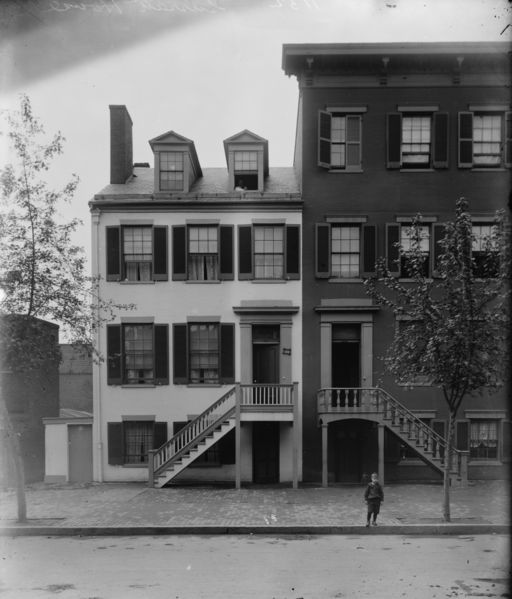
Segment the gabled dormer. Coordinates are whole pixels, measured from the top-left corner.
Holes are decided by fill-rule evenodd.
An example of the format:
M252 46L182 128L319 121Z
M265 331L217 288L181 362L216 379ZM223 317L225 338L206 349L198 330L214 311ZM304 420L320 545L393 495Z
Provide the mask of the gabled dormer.
M244 130L225 140L224 145L227 163L229 179L229 190L251 190L264 191L264 183L265 179L268 175L268 141L248 130Z
M193 141L180 135L172 130L148 141L154 153L155 193L187 193L195 181L202 176L202 172Z

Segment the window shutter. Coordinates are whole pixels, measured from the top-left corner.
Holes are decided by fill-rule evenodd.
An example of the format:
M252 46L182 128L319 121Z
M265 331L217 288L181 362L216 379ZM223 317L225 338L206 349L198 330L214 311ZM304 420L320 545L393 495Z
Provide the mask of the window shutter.
M401 165L401 122L402 118L400 113L387 113L387 168L392 169L398 169Z
M227 384L234 383L235 379L234 370L234 324L230 323L225 323L220 325L220 378L221 382Z
M172 246L173 252L172 261L173 267L172 280L186 280L186 257L187 253L186 242L186 226L173 226L173 237Z
M512 448L511 444L512 422L503 420L502 423L502 432L501 455L501 462L511 462L512 458Z
M325 168L331 168L331 113L324 111L319 111L318 120L318 166Z
M107 425L108 451L108 461L109 465L124 465L124 434L122 422L108 422Z
M458 164L459 168L472 168L473 164L473 113L469 112L459 112L458 117L458 141L459 145L458 150Z
M448 168L448 159L449 153L448 143L449 139L448 132L448 113L444 112L436 112L433 116L433 168Z
M106 248L107 260L106 281L121 281L121 260L120 227L106 227Z
M253 279L252 252L252 225L240 225L238 228L239 262L239 279L242 280Z
M167 241L168 233L167 235L168 226L155 226L153 229L153 279L156 281L160 280L164 281L168 280L168 260L167 258L168 254Z
M504 159L506 167L512 167L512 112L506 112L505 115L505 157Z
M173 380L174 384L186 384L188 381L188 330L186 324L173 324L173 345L172 349L173 353Z
M159 449L162 445L166 443L167 439L167 422L154 422L153 449Z
M444 237L444 224L433 224L433 237L432 258L433 262L432 267L433 277L439 276L438 272L438 268L439 258L443 251L443 250L439 243Z
M433 420L432 423L432 429L440 436L444 439L446 438L446 431L445 433L446 426L446 422L443 420ZM444 450L441 446L439 453L440 453L440 457L443 458L444 456Z
M315 230L316 264L316 269L315 276L318 278L329 278L331 273L330 264L330 225L323 223L317 223Z
M154 324L154 364L155 384L160 385L169 385L168 346L168 324Z
M107 325L107 385L118 385L122 383L122 358L121 325Z
M397 245L400 241L400 225L393 223L386 223L386 265L390 274L398 276L400 272L400 265L399 261L400 253L399 248Z
M455 445L456 449L463 451L469 451L470 427L470 422L467 420L457 420L455 428Z
M220 278L223 280L234 280L233 255L233 231L234 227L230 224L225 226L220 226Z
M300 229L299 225L288 225L285 230L286 238L286 278L295 280L300 278Z
M362 120L360 115L347 115L346 120L346 169L361 169L361 124Z
M362 225L362 251L363 255L362 264L362 272L363 276L368 276L375 273L376 253L376 240L377 230L375 225Z

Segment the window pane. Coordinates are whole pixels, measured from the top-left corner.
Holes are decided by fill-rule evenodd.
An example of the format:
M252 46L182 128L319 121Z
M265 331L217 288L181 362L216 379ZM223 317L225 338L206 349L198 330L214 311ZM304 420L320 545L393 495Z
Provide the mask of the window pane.
M431 123L431 116L402 116L402 163L406 165L409 164L424 166L430 164Z
M217 324L190 324L189 329L190 359L190 382L195 383L216 383L219 379L219 341L218 334L219 328Z
M472 421L470 427L470 457L474 459L497 459L498 437L498 430L497 421L489 420L482 420L478 421Z
M479 115L475 114L473 120L473 151L474 155L473 159L475 164L482 166L499 166L501 163L501 154L502 128L501 115Z
M284 275L284 228L281 226L256 226L254 229L254 254L255 278L260 279L282 279Z
M153 432L154 422L125 422L123 426L124 430L124 462L134 464L147 463L148 459L148 451L153 448Z
M234 168L235 172L257 171L258 166L257 155L257 151L239 151L234 153Z
M147 227L123 227L123 255L125 275L126 279L134 281L138 280L145 281L151 280L152 274L153 246L153 228L149 226Z
M332 276L341 278L358 277L360 268L360 229L356 226L343 225L341 226L333 226L331 229L331 264Z
M184 189L184 179L183 172L184 168L183 163L183 152L160 152L160 189L163 191L180 191Z
M219 276L218 271L218 230L217 226L191 226L188 230L188 280L218 280Z
M153 325L124 325L124 357L125 373L124 382L128 384L143 384L152 383L154 379L153 364L154 366L153 345Z

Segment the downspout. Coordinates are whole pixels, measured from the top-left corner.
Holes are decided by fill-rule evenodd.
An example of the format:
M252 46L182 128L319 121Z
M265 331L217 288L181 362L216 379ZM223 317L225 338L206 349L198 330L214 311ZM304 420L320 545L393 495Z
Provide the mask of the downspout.
M102 430L102 413L101 408L102 404L101 391L101 363L97 359L93 366L93 445L94 449L93 458L93 479L97 482L103 482L103 453ZM96 277L99 275L99 254L100 250L99 243L99 235L100 213L99 209L93 209L91 220L92 248L91 265L93 276ZM95 310L94 319L96 322L94 342L98 357L102 355L101 338L101 326L99 326L101 314L99 306L95 306ZM100 280L98 280L98 285L100 284Z

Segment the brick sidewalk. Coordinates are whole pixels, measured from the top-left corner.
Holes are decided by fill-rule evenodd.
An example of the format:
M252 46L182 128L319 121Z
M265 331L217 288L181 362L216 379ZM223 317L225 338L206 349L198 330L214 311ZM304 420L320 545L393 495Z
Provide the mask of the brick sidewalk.
M139 483L107 483L47 485L40 483L27 488L27 512L29 524L53 528L70 527L106 528L111 527L266 527L329 527L362 526L365 520L364 488L360 486L333 486L326 489L314 486L303 486L299 489L250 487L241 489L213 487L173 487L161 489L151 489ZM451 509L452 523L468 525L508 525L510 520L510 484L506 481L477 481L464 488L451 490ZM442 485L402 484L385 486L385 499L379 519L381 526L424 525L442 524ZM0 491L0 529L16 525L16 496L13 490Z

